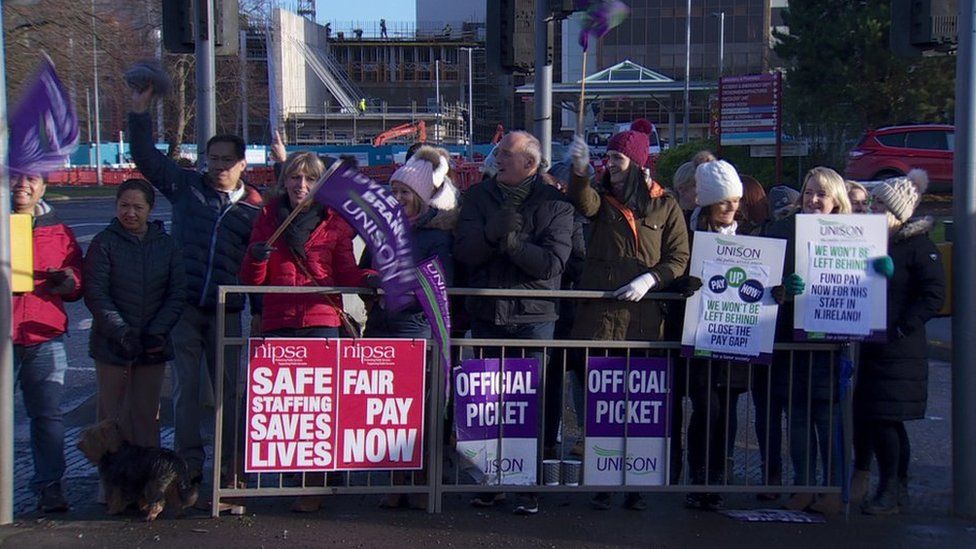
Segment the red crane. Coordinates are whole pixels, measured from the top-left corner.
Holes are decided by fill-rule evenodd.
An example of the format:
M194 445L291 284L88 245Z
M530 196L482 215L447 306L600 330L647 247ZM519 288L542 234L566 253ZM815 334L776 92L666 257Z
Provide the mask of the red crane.
M417 140L421 142L427 142L426 123L422 120L415 123L407 123L396 126L376 136L373 141L373 146L376 147L383 145L388 141L397 138L417 134Z

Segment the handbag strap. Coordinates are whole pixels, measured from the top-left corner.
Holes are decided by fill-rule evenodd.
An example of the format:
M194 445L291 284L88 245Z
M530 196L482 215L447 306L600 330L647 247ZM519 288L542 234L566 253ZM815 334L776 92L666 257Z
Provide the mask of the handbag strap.
M336 304L335 297L331 294L321 294L325 297L327 306L331 306L338 316L345 330L354 338L359 338L358 330L354 326L351 316L340 306ZM293 258L297 266L308 279L317 287L321 287L317 279L313 276L303 260L294 250L290 249Z

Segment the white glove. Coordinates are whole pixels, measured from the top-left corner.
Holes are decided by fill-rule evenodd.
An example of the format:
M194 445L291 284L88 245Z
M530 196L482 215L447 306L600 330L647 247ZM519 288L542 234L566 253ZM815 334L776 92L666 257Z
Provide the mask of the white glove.
M588 146L582 136L575 135L569 149L569 154L574 173L578 175L584 176L588 175L590 158Z
M613 295L616 299L636 302L640 301L656 284L656 278L650 273L645 273L635 278L629 283L616 290Z

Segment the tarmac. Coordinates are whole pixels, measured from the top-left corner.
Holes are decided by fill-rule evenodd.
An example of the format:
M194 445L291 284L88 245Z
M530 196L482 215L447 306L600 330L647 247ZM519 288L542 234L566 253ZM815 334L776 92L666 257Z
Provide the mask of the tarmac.
M98 478L93 467L82 459L74 445L81 428L94 417L90 401L68 413L66 494L73 508L68 513L43 516L33 510L33 498L26 485L31 465L28 448L19 443L16 454L15 524L0 527L0 548L127 547L221 547L248 548L341 546L346 547L754 547L778 546L813 547L976 547L976 521L951 517L951 479L949 387L951 368L945 360L951 347L949 318L930 321L930 394L928 418L909 425L913 449L910 510L898 516L869 517L852 508L847 516L833 516L818 524L740 522L719 513L690 510L683 506L683 494L647 493L648 510L641 512L622 509L622 496L618 495L610 511L591 510L586 493L544 495L538 516L514 516L511 503L488 509L470 508L467 495L445 495L442 514L429 514L422 511L379 509L376 496L328 496L324 509L312 514L291 513L288 498L249 499L245 515L211 519L208 512L193 510L178 519L169 511L153 523L145 523L135 514L119 517L107 517L103 506L94 502ZM725 509L775 508L777 503L761 503L748 493L727 496ZM172 438L171 421L164 415L162 435L165 446Z

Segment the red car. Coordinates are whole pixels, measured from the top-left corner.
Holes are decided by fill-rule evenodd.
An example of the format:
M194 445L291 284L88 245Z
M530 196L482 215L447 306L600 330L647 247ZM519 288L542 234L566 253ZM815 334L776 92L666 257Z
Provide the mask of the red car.
M914 167L928 171L931 192L951 192L953 176L954 126L937 124L920 124L915 125L887 127L867 132L858 145L850 150L844 176L856 180L880 180L905 174Z

